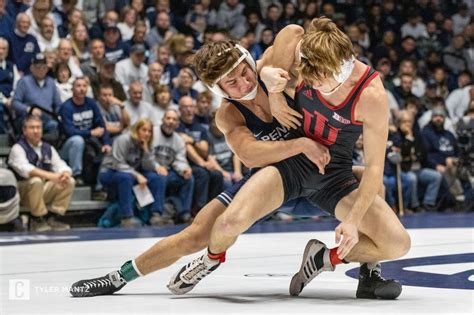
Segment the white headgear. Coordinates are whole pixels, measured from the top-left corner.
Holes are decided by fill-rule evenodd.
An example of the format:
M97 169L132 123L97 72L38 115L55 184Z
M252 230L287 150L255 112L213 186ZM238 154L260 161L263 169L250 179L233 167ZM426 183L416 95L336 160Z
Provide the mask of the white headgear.
M355 60L354 56L351 56L351 58L343 61L341 65L339 73L335 73L333 74L334 78L337 82L342 84L343 83L348 79L352 72L354 68L355 64Z
M239 100L250 100L255 99L257 93L258 85L257 83L251 92L241 98L237 99L231 97L221 89L218 83L221 79L229 74L233 70L243 61L245 60L256 74L256 64L249 51L237 44L233 48L228 48L219 54L226 53L232 49L237 49L241 55L237 61L233 64L231 68L214 81L212 85L208 85L208 87L213 93L217 95L228 99Z
M337 73L333 73L333 78L339 83L334 89L329 92L324 92L320 90L319 91L320 93L324 95L328 95L332 94L337 91L342 84L348 79L352 72L355 66L355 60L356 60L354 56L351 56L350 58L343 61L341 65L340 69ZM300 59L307 59L307 58L301 51L299 54Z
M343 61L341 65L340 69L337 73L333 73L333 76L336 81L341 84L345 82L349 77L353 70L355 65L355 60L356 60L354 56L351 56L350 58ZM300 50L299 55L300 59L307 59L307 58Z

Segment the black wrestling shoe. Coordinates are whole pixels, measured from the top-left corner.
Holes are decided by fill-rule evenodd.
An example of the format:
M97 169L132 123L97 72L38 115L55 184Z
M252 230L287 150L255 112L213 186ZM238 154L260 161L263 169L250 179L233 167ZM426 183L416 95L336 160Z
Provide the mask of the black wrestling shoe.
M377 264L371 269L369 269L368 265L369 264L365 263L360 266L359 282L356 294L356 298L369 299L395 299L401 294L402 290L402 285L398 281L394 280L388 280L384 279L381 275L381 265Z
M127 282L125 280L122 276L119 271L114 271L102 277L86 280L82 280L75 283L70 287L70 292L73 297L91 297L101 295L110 295L118 291L125 286Z

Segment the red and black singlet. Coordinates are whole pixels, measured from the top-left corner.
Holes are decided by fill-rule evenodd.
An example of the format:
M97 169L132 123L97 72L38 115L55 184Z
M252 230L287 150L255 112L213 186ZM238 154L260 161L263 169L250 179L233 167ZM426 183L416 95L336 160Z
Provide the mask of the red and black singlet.
M330 164L348 164L352 165L352 153L354 146L362 131L362 123L357 121L354 116L355 107L363 90L378 74L372 67L368 67L344 101L336 105L331 105L326 102L321 94L310 86L306 86L302 81L297 88L295 98L296 108L303 116L302 126L300 129L300 136L305 136L325 145L329 148L331 156L331 160Z

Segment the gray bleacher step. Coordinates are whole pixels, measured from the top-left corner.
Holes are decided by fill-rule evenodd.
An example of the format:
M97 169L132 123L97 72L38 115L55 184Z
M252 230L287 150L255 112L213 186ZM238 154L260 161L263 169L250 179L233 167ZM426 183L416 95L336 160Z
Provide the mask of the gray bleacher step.
M11 148L9 147L0 147L0 156L3 157L7 157L9 155L10 151Z
M76 211L84 211L89 210L93 211L98 210L102 210L106 208L109 204L109 202L103 201L99 201L90 200L86 201L71 201L67 212ZM25 213L26 213L30 212L29 208L25 207L21 206L23 207L20 207L20 212Z
M74 201L87 201L91 200L91 188L87 186L83 186L85 187L75 187L71 200Z
M0 147L9 147L9 139L8 135L4 134L0 134Z
M99 201L89 200L87 201L71 201L68 211L74 211L95 210L102 210L106 208L109 204L109 202L105 201Z

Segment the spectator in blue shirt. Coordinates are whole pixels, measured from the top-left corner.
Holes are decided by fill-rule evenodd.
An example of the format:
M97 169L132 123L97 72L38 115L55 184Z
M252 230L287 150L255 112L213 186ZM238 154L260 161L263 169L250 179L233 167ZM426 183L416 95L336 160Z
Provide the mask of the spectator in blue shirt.
M32 57L36 54L40 52L40 48L36 39L32 34L28 34L29 29L31 25L31 21L29 17L24 13L19 13L16 19L16 26L13 32L10 33L7 38L8 38L10 48L10 51L8 59L12 61L16 65L18 69L21 74L27 74L29 73Z
M462 181L457 177L456 170L456 162L458 154L458 150L457 141L453 133L444 129L444 122L446 115L444 108L440 107L435 107L432 111L432 115L431 122L423 128L422 133L424 143L427 149L427 161L428 167L433 168L443 175L446 182L444 183L449 190L456 198L459 202L464 196L467 198L472 195L472 187L469 182Z
M57 113L61 104L60 95L54 80L47 76L48 68L45 56L41 53L37 53L32 59L30 68L31 74L25 76L19 80L15 92L12 105L17 117L18 126L20 126L23 119L30 110L33 105L37 105L45 110L53 113ZM57 140L58 126L58 122L50 116L43 113L39 108L34 108L32 114L41 116L43 123L44 137L50 142Z
M11 105L11 98L14 84L15 80L18 80L18 74L15 65L10 61L6 60L8 53L9 48L8 43L5 39L0 37L0 134L5 133L5 128L4 115L5 107L9 108Z
M0 1L0 35L6 36L4 35L9 34L14 27L14 22L13 18L9 14L6 9L6 1Z
M99 108L93 99L86 97L88 82L85 77L80 77L75 80L73 84L73 96L62 105L59 113L61 117L62 129L67 139L64 144L60 152L61 157L67 161L72 169L73 175L76 179L78 185L83 183L93 186L96 182L99 167L103 157L103 153L108 153L111 149L111 141Z
M184 96L179 101L179 109L181 116L180 126L176 130L182 137L186 144L187 157L190 163L195 179L195 187L193 201L193 211L195 215L207 202L218 195L223 190L223 177L222 173L214 169L214 164L209 161L209 140L206 129L200 124L195 121L196 103L190 96Z
M174 104L178 104L180 99L184 96L190 96L195 102L198 96L198 92L194 89L192 87L194 83L194 74L190 68L185 67L180 70L177 79L177 88L172 89L171 93Z
M6 9L9 15L13 18L17 17L18 14L24 12L29 8L28 5L25 4L23 0L12 0L8 1L5 2L7 2L7 6Z
M105 25L104 34L105 50L105 54L106 58L111 59L117 62L128 57L127 45L121 40L120 31L115 23L110 23Z

